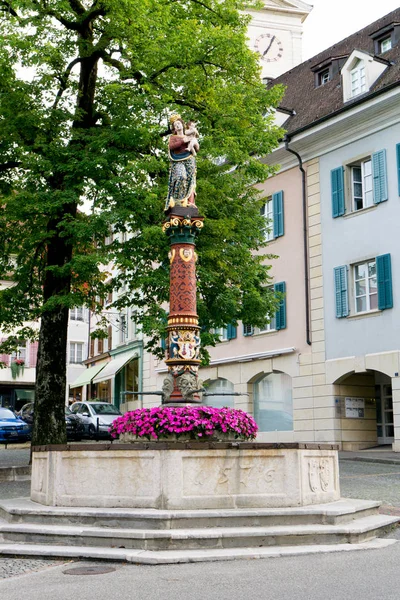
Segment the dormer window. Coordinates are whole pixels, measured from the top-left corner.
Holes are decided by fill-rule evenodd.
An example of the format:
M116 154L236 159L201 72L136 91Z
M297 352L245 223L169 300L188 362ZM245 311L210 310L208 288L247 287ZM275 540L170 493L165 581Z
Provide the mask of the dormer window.
M391 36L389 36L379 41L379 48L380 54L389 51L392 47L392 41Z
M396 22L392 22L379 30L375 32L371 35L374 43L374 51L376 55L384 54L393 48L397 45L400 39L400 23Z
M366 91L366 81L365 64L363 60L357 59L357 60L350 72L351 82L351 96L353 97L358 95Z
M330 81L330 72L329 68L323 70L318 73L318 85L320 86L324 85Z
M327 59L311 67L311 71L314 73L314 77L315 87L319 87L323 86L333 80L340 72L342 65L346 62L347 56L332 56Z
M388 61L385 61L366 52L354 49L343 65L341 72L342 76L342 85L344 102L349 101L369 92L372 88L377 80L388 67Z

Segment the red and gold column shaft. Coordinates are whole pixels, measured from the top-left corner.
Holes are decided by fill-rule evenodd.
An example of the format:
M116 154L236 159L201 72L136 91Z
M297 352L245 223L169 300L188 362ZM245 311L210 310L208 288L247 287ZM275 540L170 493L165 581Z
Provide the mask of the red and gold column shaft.
M199 402L197 391L201 386L198 377L198 371L200 363L200 331L196 306L196 267L197 255L195 251L195 238L203 226L203 218L198 216L198 209L194 207L178 207L171 209L167 219L164 223L163 229L170 239L171 247L169 254L170 262L170 308L167 329L167 362L169 373L164 383L164 403L180 403ZM165 393L169 386L171 394Z

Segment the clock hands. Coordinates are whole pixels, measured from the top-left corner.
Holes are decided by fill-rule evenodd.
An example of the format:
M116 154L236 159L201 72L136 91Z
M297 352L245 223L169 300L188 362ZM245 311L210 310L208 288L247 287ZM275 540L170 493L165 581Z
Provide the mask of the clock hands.
M268 46L265 51L264 50L262 57L266 56L270 49L276 37L275 35L274 35L271 40Z

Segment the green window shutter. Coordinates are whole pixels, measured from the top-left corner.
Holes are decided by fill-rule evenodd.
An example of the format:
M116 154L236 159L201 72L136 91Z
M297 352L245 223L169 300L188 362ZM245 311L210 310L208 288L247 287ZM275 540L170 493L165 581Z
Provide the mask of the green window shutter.
M378 291L378 308L381 310L388 309L393 307L392 277L391 268L391 258L390 254L376 256L377 285Z
M250 325L246 324L243 323L243 336L248 337L248 336L252 336L254 333L254 327Z
M348 295L348 287L347 270L347 266L342 266L334 268L335 291L336 305L336 317L340 318L348 316L349 312Z
M228 324L227 329L227 340L236 339L237 335L237 327L233 324Z
M374 203L377 204L382 202L388 200L387 170L386 165L386 150L382 150L377 152L372 155L372 162L373 184L373 191Z
M160 345L163 351L167 350L166 349L166 338L167 337L163 336L160 341Z
M400 143L396 145L397 166L398 184L398 193L400 197Z
M273 209L273 234L274 238L276 238L284 235L284 218L283 195L283 191L279 191L272 195Z
M276 330L280 330L286 328L286 285L285 282L281 282L274 285L274 291L281 293L285 295L280 301L278 309L275 316L276 322Z
M338 167L338 168L331 170L331 184L332 206L332 215L334 219L345 214L344 184L344 171L343 167Z

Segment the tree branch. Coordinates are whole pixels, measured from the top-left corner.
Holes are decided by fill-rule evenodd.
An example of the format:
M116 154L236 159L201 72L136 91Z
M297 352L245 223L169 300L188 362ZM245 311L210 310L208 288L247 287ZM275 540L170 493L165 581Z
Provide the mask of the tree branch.
M98 16L104 16L108 13L107 12L104 8L98 8L89 12L85 17L81 23L81 27L85 28L89 25L91 21L95 20Z
M184 69L189 68L195 66L202 66L206 65L213 66L222 70L226 69L222 65L205 60L200 60L187 64L173 63L165 66L151 75L148 79L152 82L160 75L164 73L170 69Z
M8 1L4 0L1 2L1 6L4 6L3 11L8 13L17 18L20 19L19 15L16 12L12 7Z
M66 90L69 76L74 66L83 60L79 57L71 61L62 75L61 74L60 80L61 84L52 107L53 110L57 108L58 105L64 91Z
M39 11L42 11L43 14L54 17L58 21L68 29L72 30L79 31L80 27L79 23L74 21L70 21L66 19L53 10L48 8L43 4L41 4L40 0L32 0L35 5L37 6Z
M82 15L85 14L86 10L79 0L69 0L69 3L74 12L78 15Z
M113 58L103 50L97 50L96 52L99 57L101 57L104 63L111 65L119 71L122 80L127 79L135 79L138 83L142 82L145 78L143 74L139 71L130 71L122 62L117 59Z
M204 3L199 0L189 0L192 2L201 6L212 13L221 18L221 15L210 7L208 6ZM170 4L171 3L174 3L180 0L171 0Z

